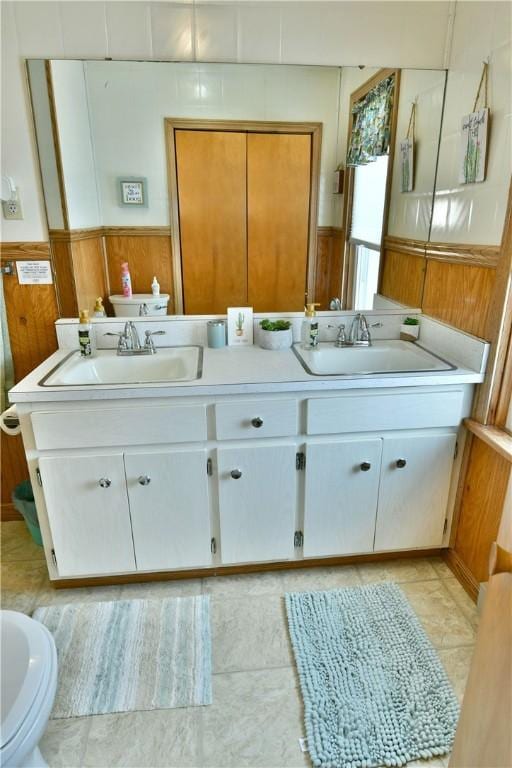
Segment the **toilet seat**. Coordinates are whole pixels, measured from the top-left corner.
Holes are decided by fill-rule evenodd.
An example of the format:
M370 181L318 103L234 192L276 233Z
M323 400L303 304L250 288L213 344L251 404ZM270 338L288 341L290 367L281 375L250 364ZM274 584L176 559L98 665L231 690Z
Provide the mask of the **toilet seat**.
M57 677L57 658L54 640L45 626L23 614L11 611L0 611L0 620L2 640L1 646L2 656L2 692L0 762L3 766L14 766L35 748L46 727L55 696Z

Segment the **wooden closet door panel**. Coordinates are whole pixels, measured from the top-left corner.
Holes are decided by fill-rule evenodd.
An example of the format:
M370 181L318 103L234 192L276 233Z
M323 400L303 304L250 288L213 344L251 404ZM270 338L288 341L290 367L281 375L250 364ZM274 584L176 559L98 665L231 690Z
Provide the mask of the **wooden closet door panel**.
M245 305L247 301L246 210L246 134L233 132L176 130L175 137L180 224L181 253L183 276L184 304L186 314L225 313L227 306Z
M248 301L255 311L297 311L303 308L307 282L309 215L311 176L311 136L307 134L282 134L250 133L247 140L248 220Z

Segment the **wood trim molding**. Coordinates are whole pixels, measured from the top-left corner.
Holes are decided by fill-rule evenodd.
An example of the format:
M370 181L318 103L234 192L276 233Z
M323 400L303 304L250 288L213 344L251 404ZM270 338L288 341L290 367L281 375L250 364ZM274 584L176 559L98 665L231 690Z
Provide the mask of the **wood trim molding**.
M70 229L71 230L63 229L50 229L49 234L50 240L61 242L74 242L82 240L97 238L103 236L103 227L98 227L96 228Z
M460 264L467 264L492 268L496 268L498 264L501 250L501 246L457 244L436 242L427 242L425 254L427 258L437 260Z
M103 235L106 237L110 236L123 237L135 237L139 236L144 237L154 236L171 237L171 226L145 226L137 227L115 226L103 226Z
M48 242L2 242L0 245L0 255L2 261L11 260L22 260L45 259L50 259L50 246Z
M310 122L294 122L182 119L169 117L164 119L171 223L174 305L176 314L183 314L183 280L181 262L181 249L175 137L175 130L198 130L270 133L295 133L311 135L311 174L309 218L307 277L307 285L308 301L314 300L317 250L317 231L320 173L320 167L322 132L322 123Z
M343 230L341 227L327 226L317 226L317 236L340 237L340 239L343 235Z
M449 549L441 551L441 556L467 593L476 604L480 586L478 582L454 549Z
M416 256L425 256L425 252L427 244L426 241L412 239L386 235L384 239L384 249Z
M472 419L465 419L464 423L467 429L503 457L510 463L512 463L512 435L496 427L482 424Z
M60 145L60 140L55 100L54 94L52 73L50 60L45 60L45 71L47 86L49 105L52 132L58 181L63 222L65 230L69 228L69 221L67 201L62 160L62 155Z
M392 560L431 557L439 557L443 551L438 548L420 550L405 550L398 552L373 553L369 554L340 557L333 557L276 562L228 566L216 566L208 568L173 571L142 572L121 575L66 579L51 582L51 586L56 589L75 587L94 586L140 582L163 581L176 580L233 574L295 569L307 567L320 567Z
M418 240L388 235L384 239L384 249L415 255L424 255L427 259L443 261L448 263L463 264L496 268L500 259L501 246L495 245L476 245L436 242Z

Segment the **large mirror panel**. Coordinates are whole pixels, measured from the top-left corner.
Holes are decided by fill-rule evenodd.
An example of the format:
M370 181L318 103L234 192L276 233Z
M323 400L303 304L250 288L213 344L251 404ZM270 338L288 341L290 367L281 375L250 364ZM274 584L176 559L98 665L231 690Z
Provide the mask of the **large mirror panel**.
M154 274L170 298L169 314L222 314L228 305L253 305L256 311L301 311L306 294L327 310L336 297L344 309L393 306L390 301L419 306L423 274L402 276L396 256L405 241L427 241L430 224L444 87L445 72L298 66L142 62L32 60L27 63L51 244L64 314L72 314L101 295L110 314L109 295L120 293L120 264L127 260L135 293L149 293ZM358 104L390 74L393 80L387 143L380 155L346 167ZM415 103L413 188L403 192L402 142L411 132L410 114Z

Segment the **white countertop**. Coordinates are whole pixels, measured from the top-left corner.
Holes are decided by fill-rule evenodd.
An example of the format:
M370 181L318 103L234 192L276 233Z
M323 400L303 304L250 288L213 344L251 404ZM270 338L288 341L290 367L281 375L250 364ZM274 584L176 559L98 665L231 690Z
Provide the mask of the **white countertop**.
M267 393L302 391L310 392L370 388L386 388L467 384L481 383L485 377L483 373L461 367L448 371L319 377L307 374L292 350L268 351L255 346L245 347L227 347L217 350L204 347L203 370L201 379L188 382L145 384L45 387L38 384L51 370L70 354L70 349L63 349L56 352L10 390L9 397L11 403L70 401L84 401L135 398Z

